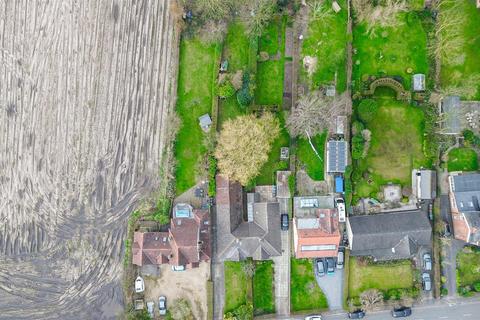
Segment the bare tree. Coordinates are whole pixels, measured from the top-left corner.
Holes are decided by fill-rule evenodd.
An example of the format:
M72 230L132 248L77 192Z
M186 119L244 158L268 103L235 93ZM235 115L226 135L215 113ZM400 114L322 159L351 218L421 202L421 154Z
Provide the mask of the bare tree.
M266 27L274 15L277 10L277 0L251 0L246 3L243 16L243 21L247 27L248 33L251 37L255 37L260 36L263 31Z
M371 32L374 27L378 26L382 27L393 26L397 26L401 24L398 14L407 11L409 7L408 2L404 0L386 0L376 3L370 0L352 0L352 4L355 11L356 17L359 22L366 22L368 32Z
M334 98L324 96L319 91L314 91L302 97L298 100L297 104L292 110L286 122L287 128L292 136L296 137L301 136L308 138L309 135L313 136L322 132L328 129L330 125L334 124L336 116L343 115L344 116L349 97L345 94Z
M172 305L169 309L170 314L172 319L175 320L192 320L194 319L190 304L189 303L186 299L176 299Z
M265 113L262 117L258 118L253 114L241 116L226 122L223 126L219 136L215 156L218 160L218 166L220 173L226 176L230 179L238 181L243 185L247 185L253 178L259 174L262 166L267 160L273 141L280 135L280 128L278 120L270 113Z
M233 9L235 5L235 0L195 0L196 5L198 10L205 18L215 20L222 20L226 18L230 13Z
M383 293L376 289L368 289L370 290L363 291L360 295L361 302L364 309L368 310L372 308L376 305L382 302L383 302Z

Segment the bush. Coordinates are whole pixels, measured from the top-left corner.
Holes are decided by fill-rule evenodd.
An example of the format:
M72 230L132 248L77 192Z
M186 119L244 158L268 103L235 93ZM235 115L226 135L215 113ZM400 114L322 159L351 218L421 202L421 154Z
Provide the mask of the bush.
M225 81L224 83L220 84L217 85L216 90L217 95L221 98L228 98L234 95L236 90L235 89L233 85L230 81Z
M448 289L444 287L442 287L440 291L441 296L447 296L448 294Z
M474 283L473 287L476 292L480 292L480 282L475 282L477 283Z
M294 174L291 174L288 179L289 190L292 197L293 196L295 195L296 179Z
M458 292L461 296L466 297L472 296L473 294L473 293L470 286L459 286L458 288Z
M209 180L208 195L213 198L216 194L216 182L215 177L216 179L217 165L217 161L215 157L210 155L209 160Z
M352 124L352 133L353 135L360 134L365 128L364 124L362 122L358 121L354 121Z
M479 146L480 144L480 137L476 136L473 131L469 130L464 130L463 132L463 136L466 142L473 146Z
M361 120L367 123L373 119L375 115L378 110L378 104L375 100L371 99L365 99L363 100L362 100L357 109L358 111L358 115Z
M353 136L352 141L352 159L353 159L357 160L362 158L363 154L364 147L365 145L365 141L361 134L356 134L358 135Z
M244 107L250 105L253 99L253 93L254 87L250 84L252 83L250 75L247 71L243 74L242 81L242 87L237 93L237 100L240 105Z
M168 224L170 221L170 200L166 198L160 198L157 203L154 214L153 215L153 219L159 223L159 224L164 225Z

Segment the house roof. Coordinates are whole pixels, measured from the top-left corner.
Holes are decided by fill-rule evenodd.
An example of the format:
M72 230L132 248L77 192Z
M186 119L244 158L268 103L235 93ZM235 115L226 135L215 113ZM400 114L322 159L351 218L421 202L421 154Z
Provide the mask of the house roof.
M172 218L168 232L135 232L132 248L133 258L133 264L141 266L146 265L166 264L177 265L190 265L195 264L201 261L208 261L211 256L210 231L210 223L208 210L201 210L195 209L191 218Z
M311 215L294 219L294 230L295 254L297 258L328 257L336 256L341 237L339 229L339 224L336 209L317 209L311 211Z
M420 169L413 169L412 172L412 188L415 195L418 199L431 199L435 198L436 194L436 172L432 170Z
M413 90L416 91L424 91L425 89L425 75L423 74L414 74L413 77Z
M442 111L445 115L446 119L443 123L443 129L444 133L449 134L458 134L462 131L461 121L460 116L461 118L461 102L459 96L448 96L443 99L441 105Z
M278 202L256 202L262 199L258 194L253 193L248 195L248 219L244 220L245 206L243 202L244 196L242 188L237 182L232 182L218 174L217 177L217 190L216 194L217 200L217 251L218 259L222 261L229 260L237 261L251 256L254 260L263 260L268 259L273 256L281 256L280 212L280 207Z
M467 235L469 238L468 242L479 244L480 240L480 205L479 201L480 197L480 174L466 174L460 175L450 176L450 185L453 196L451 199L454 201L457 209L463 216L467 225ZM454 228L455 233L455 229L460 229L458 228Z
M316 215L318 209L332 209L335 207L334 202L334 196L305 196L303 197L294 197L294 213L295 217L311 217Z
M332 173L341 173L345 172L345 169L347 165L348 155L348 145L346 141L341 140L341 141L332 140L327 142L327 172Z
M379 260L385 260L409 258L416 253L420 246L430 246L432 237L431 232L431 226L426 214L418 210L413 211L393 212L372 215L356 216L350 216L348 219L348 225L352 233L351 246L352 254L359 256L371 256Z

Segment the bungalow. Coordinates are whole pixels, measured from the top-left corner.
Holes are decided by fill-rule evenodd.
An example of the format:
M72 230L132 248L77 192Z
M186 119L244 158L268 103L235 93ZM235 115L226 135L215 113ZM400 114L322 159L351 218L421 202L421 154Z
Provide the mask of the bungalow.
M347 222L347 233L349 241L349 246L351 250L351 255L356 256L370 256L379 261L402 259L408 259L417 254L419 249L423 247L431 247L432 235L432 229L430 223L426 214L418 210L413 211L391 212L371 215L357 216L349 216Z
M453 175L449 176L449 184L450 190L449 195L451 207L451 213L453 225L453 232L455 238L480 247L480 206L479 202L480 196L480 174L476 173L477 174Z
M231 181L221 175L217 175L216 180L216 198L217 218L216 229L217 259L220 261L237 261L252 258L255 260L267 260L275 256L280 256L282 251L280 223L280 205L273 196L273 186L266 186L261 189L268 189L270 192L257 192L261 187L256 187L256 192L244 194L242 187L238 182Z
M139 266L169 264L173 266L184 266L188 268L198 267L201 261L209 261L211 257L210 232L210 219L208 210L192 209L190 205L184 204L179 204L174 209L173 217L170 222L170 229L166 232L135 232L132 246L133 264Z

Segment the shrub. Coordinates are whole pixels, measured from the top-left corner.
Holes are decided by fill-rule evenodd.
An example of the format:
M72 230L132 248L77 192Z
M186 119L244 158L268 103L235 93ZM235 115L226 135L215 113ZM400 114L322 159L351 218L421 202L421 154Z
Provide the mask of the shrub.
M291 196L293 196L295 193L296 179L294 174L291 174L288 179L288 183Z
M464 130L463 133L464 138L466 142L473 146L479 146L480 144L480 137L476 136L473 131L469 130Z
M474 283L473 287L476 292L480 292L480 282L475 282L477 283Z
M252 100L252 97L249 92L248 88L241 88L237 93L237 100L240 106L244 107L249 106Z
M458 292L461 296L466 297L468 297L473 295L473 293L470 286L459 286L458 288Z
M361 159L363 155L364 145L365 147L365 141L361 134L356 134L358 135L353 136L352 141L352 158L356 160Z
M358 121L354 121L352 124L352 133L353 135L361 133L365 128L364 124L362 122Z
M373 119L375 115L378 110L378 104L375 100L371 99L366 99L362 100L358 107L358 113L359 117L362 121L367 122L367 123Z
M167 198L163 198L163 197L158 200L157 205L155 209L155 211L153 215L153 219L162 225L167 225L170 221L170 200Z
M442 287L440 291L441 296L447 296L448 294L448 289L444 287Z
M226 81L221 84L218 84L216 88L217 95L221 98L228 98L234 95L236 90L235 89L233 85L230 81Z
M216 194L216 182L215 177L216 179L217 165L217 161L215 157L210 155L209 160L209 180L208 195L213 198Z

